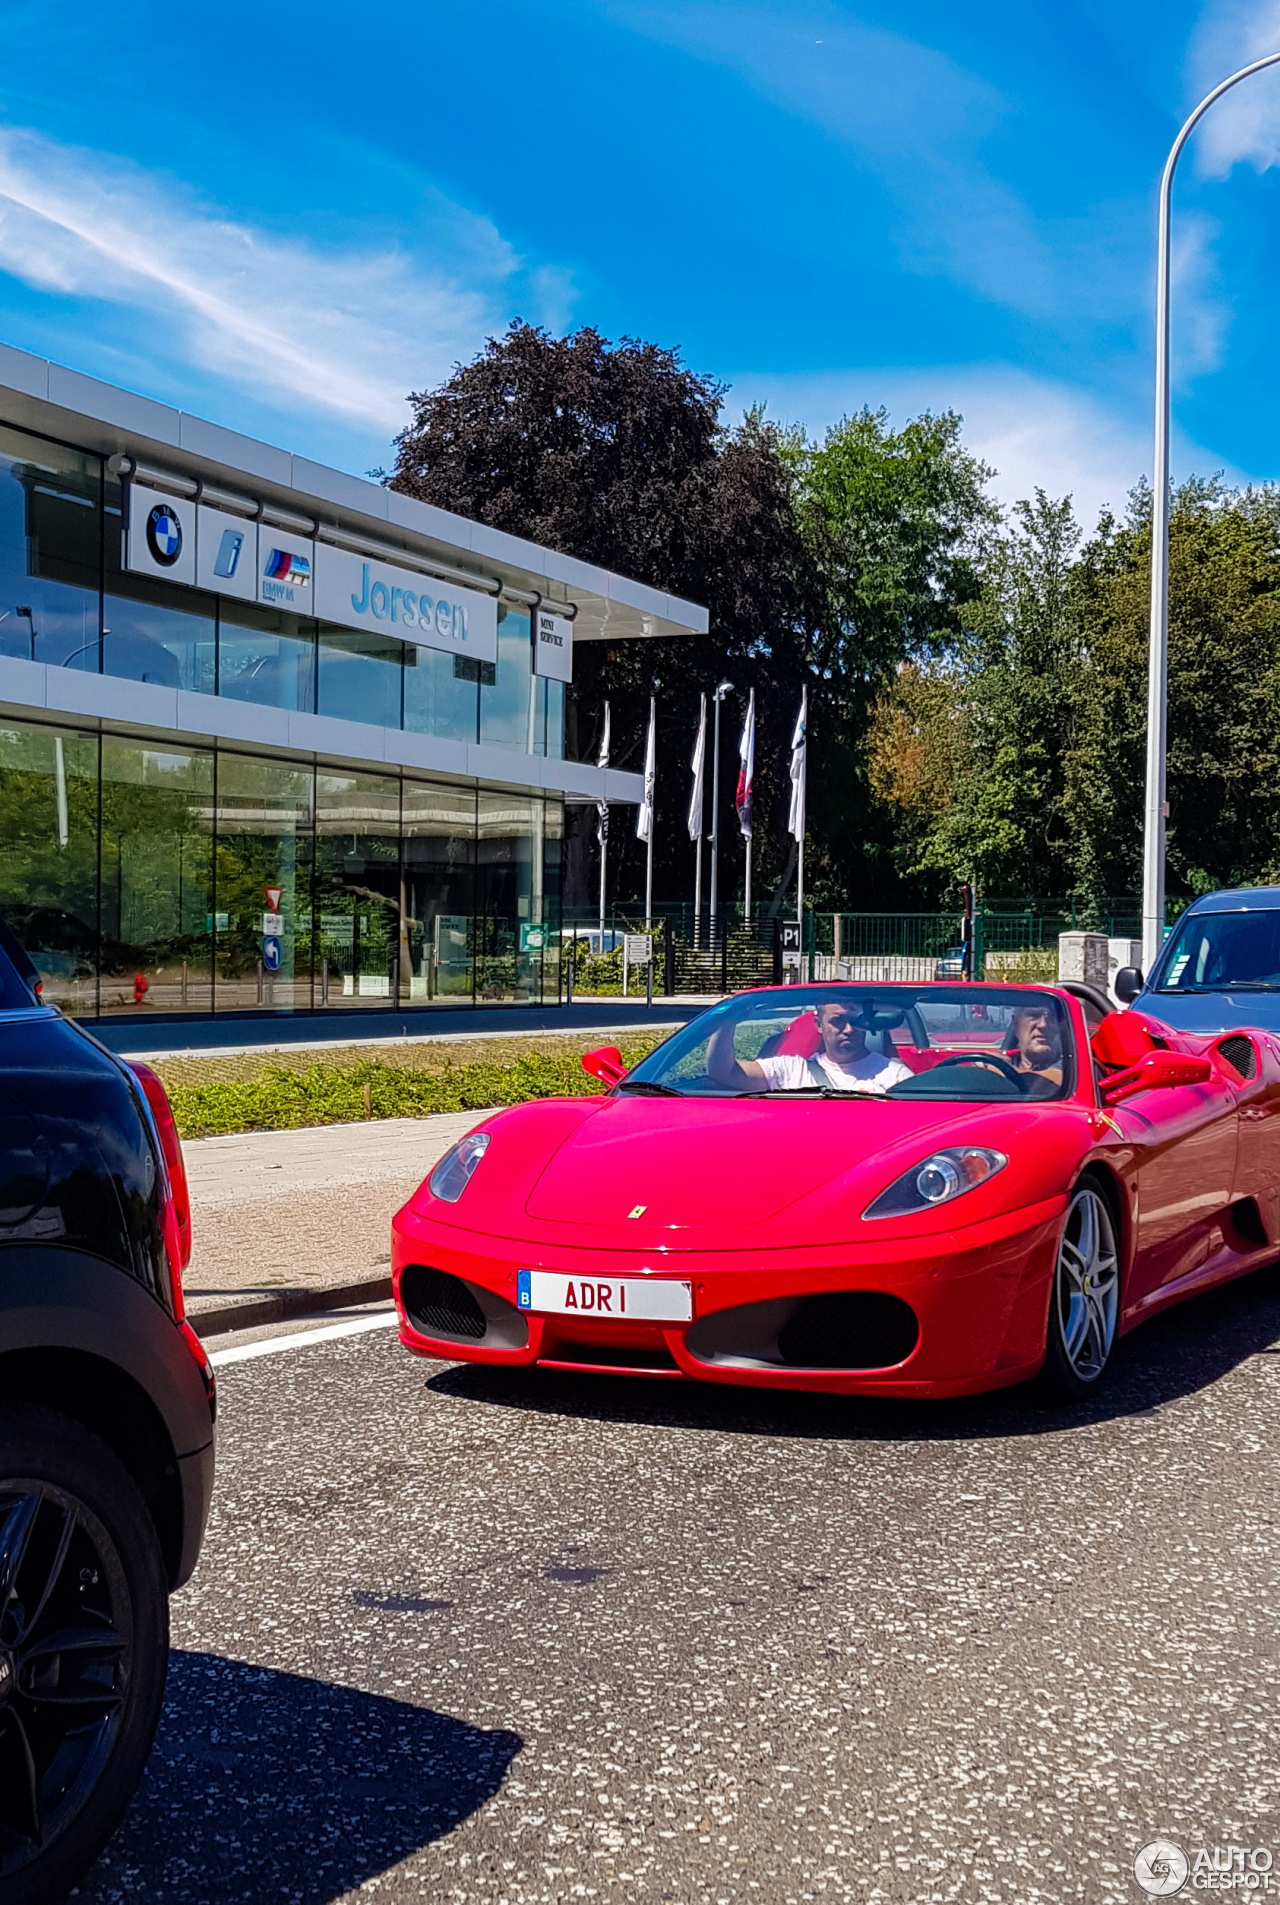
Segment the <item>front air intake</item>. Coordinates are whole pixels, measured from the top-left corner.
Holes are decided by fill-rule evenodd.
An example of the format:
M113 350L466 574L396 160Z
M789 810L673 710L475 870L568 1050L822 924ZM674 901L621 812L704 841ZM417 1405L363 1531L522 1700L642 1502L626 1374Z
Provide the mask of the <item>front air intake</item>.
M697 1319L684 1339L690 1356L723 1367L866 1371L894 1368L907 1360L919 1342L920 1330L915 1311L903 1299L885 1292L845 1291L769 1299L716 1311Z
M461 1279L427 1266L412 1264L405 1267L401 1275L400 1296L410 1323L425 1335L477 1341L484 1337L486 1328L485 1314L476 1298Z
M915 1313L905 1301L885 1292L835 1292L804 1297L778 1335L780 1359L789 1366L819 1369L866 1369L891 1367L906 1360L918 1342L919 1328Z

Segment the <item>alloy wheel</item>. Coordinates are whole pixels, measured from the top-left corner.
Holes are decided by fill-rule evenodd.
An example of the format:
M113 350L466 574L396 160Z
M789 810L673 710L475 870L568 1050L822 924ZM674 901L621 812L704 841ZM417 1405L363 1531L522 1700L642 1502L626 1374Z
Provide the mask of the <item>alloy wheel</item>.
M132 1655L129 1593L120 1559L106 1530L84 1504L50 1483L6 1477L0 1484L0 1881L22 1870L64 1830L92 1792L115 1743L128 1686Z
M1069 1208L1059 1248L1054 1297L1062 1347L1068 1367L1080 1383L1092 1383L1103 1373L1114 1343L1118 1315L1119 1267L1113 1222L1103 1196L1087 1184L1076 1192Z

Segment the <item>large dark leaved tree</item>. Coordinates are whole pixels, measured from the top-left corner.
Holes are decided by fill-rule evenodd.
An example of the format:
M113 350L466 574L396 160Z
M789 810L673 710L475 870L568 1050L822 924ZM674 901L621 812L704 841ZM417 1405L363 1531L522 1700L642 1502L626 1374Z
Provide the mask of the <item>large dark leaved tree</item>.
M898 661L952 639L959 604L975 590L969 556L992 511L983 489L988 472L962 447L956 416L923 417L892 432L883 412L862 411L813 444L750 409L733 429L721 422L722 386L687 369L676 353L628 338L612 346L590 327L560 340L518 321L437 390L413 394L414 420L397 440L393 487L708 606L710 637L581 645L569 710L569 752L591 756L606 695L612 704L615 764L639 766L651 682L660 681L655 891L671 899L691 896L693 857L684 822L699 695L725 676L734 683L722 736L722 892L727 901L741 895L743 853L732 810L736 744L748 689L757 699L756 895L768 899L789 873L788 749L802 685L810 691L809 892L821 906L893 904L902 887L864 764L869 708L880 685ZM626 823L612 833L610 863L621 897L643 890L642 853ZM586 902L588 832L580 815L567 857L567 895Z
M569 752L587 756L595 750L604 698L612 704L615 765L639 766L651 683L659 681L659 824L655 840L655 891L675 899L691 894L693 855L684 822L699 694L727 676L740 692L727 702L722 744L731 761L747 689L755 686L758 706L757 892L784 863L786 748L815 612L815 588L794 505L795 474L780 433L754 413L733 431L720 424L722 388L685 368L676 353L627 338L612 346L590 327L560 340L519 321L436 391L413 394L414 420L397 441L393 487L708 606L710 637L580 645L569 707ZM643 888L642 851L625 821L611 833L611 888L627 897ZM733 774L727 762L722 777L722 877L728 898L740 889L742 855L731 806ZM590 830L579 815L568 858L570 897L583 903L589 891L585 862Z

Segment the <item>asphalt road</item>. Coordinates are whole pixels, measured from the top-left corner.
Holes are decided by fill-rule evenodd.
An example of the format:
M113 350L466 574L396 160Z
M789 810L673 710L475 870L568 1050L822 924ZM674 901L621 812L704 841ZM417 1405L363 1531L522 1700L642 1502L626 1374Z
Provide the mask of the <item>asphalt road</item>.
M1280 1276L1269 1273L1159 1320L1125 1344L1111 1388L1077 1417L1020 1394L936 1407L814 1401L622 1379L517 1378L410 1360L389 1330L288 1350L221 1370L221 1480L197 1579L175 1602L171 1690L157 1750L128 1822L80 1895L93 1901L338 1900L733 1902L804 1900L1140 1900L1132 1859L1157 1834L1199 1847L1279 1848Z

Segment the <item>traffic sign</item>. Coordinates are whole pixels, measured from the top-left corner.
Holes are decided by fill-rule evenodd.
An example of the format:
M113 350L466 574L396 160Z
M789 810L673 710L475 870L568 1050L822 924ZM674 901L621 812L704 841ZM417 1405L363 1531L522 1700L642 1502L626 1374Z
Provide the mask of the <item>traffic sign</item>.
M265 938L263 942L263 966L266 971L273 972L279 970L281 964L282 944L280 938Z
M279 912L274 911L262 914L262 930L264 937L278 939L282 937L284 932L283 916Z
M266 885L264 891L269 909L273 913L279 912L283 891L281 886Z

